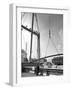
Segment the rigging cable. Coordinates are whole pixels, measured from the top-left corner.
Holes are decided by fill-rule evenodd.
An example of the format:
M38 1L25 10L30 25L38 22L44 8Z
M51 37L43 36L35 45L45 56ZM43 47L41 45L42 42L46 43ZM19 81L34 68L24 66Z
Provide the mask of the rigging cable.
M36 13L35 15L37 26L38 33L40 30L39 29L38 18Z
M57 49L55 44L54 43L52 39L50 39L57 53L58 53L58 49Z
M45 52L45 57L47 55L47 51L49 42L49 38L48 40L47 45Z
M47 44L45 55L46 57L48 47L49 39L51 41L57 53L58 53L58 48L57 50L56 46L53 41L51 37L51 33L49 28L49 38Z
M58 48L57 50L56 46L53 41L51 35L51 30L50 29L51 25L51 21L49 16L49 36L48 43L50 39L52 43L57 53L58 53ZM47 44L45 56L47 54L48 44L47 42Z
M21 16L21 20L24 18L25 14L24 12Z

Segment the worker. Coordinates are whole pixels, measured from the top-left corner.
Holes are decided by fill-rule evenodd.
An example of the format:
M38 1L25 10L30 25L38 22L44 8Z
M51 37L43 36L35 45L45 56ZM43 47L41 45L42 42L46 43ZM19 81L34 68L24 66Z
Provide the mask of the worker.
M38 64L35 70L36 75L38 76L39 75L39 71L40 71L39 65Z

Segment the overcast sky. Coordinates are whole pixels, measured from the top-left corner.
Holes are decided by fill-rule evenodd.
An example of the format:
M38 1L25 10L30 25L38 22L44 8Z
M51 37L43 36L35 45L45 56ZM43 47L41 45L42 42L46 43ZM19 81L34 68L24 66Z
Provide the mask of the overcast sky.
M63 15L57 14L43 14L37 13L36 16L37 14L38 23L40 34L40 45L41 57L50 55L60 53L64 52L63 51ZM22 33L22 47L25 51L26 49L26 42L27 44L27 51L28 57L29 59L30 47L30 43L31 35L28 31L24 30ZM22 15L22 23L23 25L29 27L27 28L31 28L32 18L32 14L30 13L24 13L20 14ZM37 56L37 38L34 34L33 38L34 36L33 41L32 56L34 58L38 57ZM37 27L36 18L34 18L34 30L38 31ZM51 37L49 40L49 30L50 28Z

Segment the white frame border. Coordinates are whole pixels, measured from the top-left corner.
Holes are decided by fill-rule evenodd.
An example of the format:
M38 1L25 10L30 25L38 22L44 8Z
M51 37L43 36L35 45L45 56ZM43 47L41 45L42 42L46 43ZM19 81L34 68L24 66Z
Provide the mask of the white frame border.
M67 63L64 68L65 68L65 75L67 76L62 76L61 79L59 75L59 77L52 77L51 79L48 77L34 77L36 78L32 77L22 78L20 76L20 70L19 72L20 68L19 65L20 66L18 62L16 61L20 58L18 56L19 52L17 52L18 44L19 43L17 40L18 36L17 38L18 34L17 29L18 28L17 23L18 25L17 19L17 15L18 11L20 12L20 10L18 10L17 12L17 8L21 8L20 7L27 9L26 8L29 9L29 8L34 9L33 11L30 10L29 12L33 12L36 8L38 11L34 11L38 13L39 10L39 14L40 12L40 10L44 10L46 12L45 10L48 10L46 11L51 10L51 12L49 11L49 13L62 14L66 15L65 16L65 20L64 18L65 21L64 22L66 21L66 23L64 23L64 37L65 40L65 38L67 35L67 31L69 30L66 30L70 27L69 26L67 23L68 20L69 22L68 17L70 13L69 14L69 9L64 8L64 9L56 7L57 8L51 8L47 7L49 8L45 7L47 8L43 7L45 8L39 7L33 7L29 6L31 7L25 7L27 6L24 7L24 5L15 4L11 4L10 7L10 26L9 24L10 28L10 35L9 33L10 37L9 36L10 40L10 46L9 44L10 48L9 51L10 49L10 60L9 67L10 65L9 78L9 83L12 85L23 85L28 84L26 85L30 84L32 85L33 83L37 84L46 84L50 83L69 82L70 80L69 75L70 72L68 71L70 69L68 68L70 67L66 68L67 67ZM64 49L64 53L66 56L65 47ZM65 42L63 43L66 43L66 40L63 41ZM23 8L21 11L22 13ZM19 36L19 39L18 40L21 38ZM68 65L69 66L69 62ZM19 70L18 69L19 66ZM68 74L67 72L68 72L69 72ZM48 82L47 80L48 78ZM26 11L28 12L27 10ZM43 83L42 82L43 80Z

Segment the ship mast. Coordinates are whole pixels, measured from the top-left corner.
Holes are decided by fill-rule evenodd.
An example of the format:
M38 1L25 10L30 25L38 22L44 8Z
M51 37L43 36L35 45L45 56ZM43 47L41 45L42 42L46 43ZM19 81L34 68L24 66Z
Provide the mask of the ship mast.
M32 24L31 28L32 32L31 33L31 39L30 50L30 60L31 62L32 50L32 46L33 36L33 32L32 34L33 30L34 20L34 13L32 13Z
M30 48L30 52L29 61L32 62L32 45L33 39L33 35L36 35L37 37L37 59L41 58L40 57L40 32L32 30L34 29L34 21L35 13L32 13L32 20L31 29L30 29L23 25L21 25L22 29L23 31L23 29L28 31L31 32L31 37ZM36 19L37 19L37 18L36 17Z

